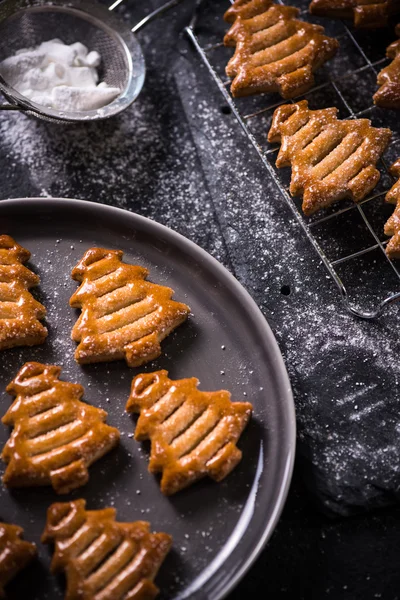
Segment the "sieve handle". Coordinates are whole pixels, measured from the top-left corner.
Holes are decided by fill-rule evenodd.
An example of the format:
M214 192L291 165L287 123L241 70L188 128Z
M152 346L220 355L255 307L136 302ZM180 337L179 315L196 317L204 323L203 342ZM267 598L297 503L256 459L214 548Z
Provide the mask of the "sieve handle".
M183 0L171 0L155 10L145 17L130 30L134 33L136 33L146 25L165 12L171 8L179 4ZM114 10L114 9L125 0L116 0L109 8L110 11Z
M0 110L10 111L14 110L15 111L21 111L23 112L27 110L23 107L11 104L0 104Z
M0 110L9 111L21 111L23 112L27 110L26 108L18 104L13 103L4 88L5 84L4 80L0 77L0 92L4 97L4 99L8 101L8 103L0 104Z

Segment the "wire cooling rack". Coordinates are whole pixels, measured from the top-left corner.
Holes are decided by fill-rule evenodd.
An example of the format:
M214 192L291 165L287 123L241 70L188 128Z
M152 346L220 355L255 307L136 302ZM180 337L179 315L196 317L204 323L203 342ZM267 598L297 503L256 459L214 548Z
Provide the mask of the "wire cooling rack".
M315 74L315 85L308 93L293 100L307 99L311 109L337 106L340 118L369 118L374 126L391 128L393 132L391 144L380 162L381 180L370 196L357 204L351 201L343 201L308 218L301 213L301 200L293 198L289 193L290 169L276 169L275 162L279 147L267 143L267 136L275 107L288 102L276 94L233 99L229 91L231 81L225 76L225 67L233 51L223 46L222 40L228 26L223 20L223 14L229 5L227 0L198 0L194 16L186 31L225 99L222 112L234 114L253 145L267 170L339 289L346 309L355 316L367 319L377 318L388 305L400 300L400 264L389 260L385 252L387 240L383 232L384 223L393 211L393 207L384 203L384 195L394 182L387 168L400 154L400 132L397 112L376 108L371 98L377 89L376 80L378 72L386 65L385 51L388 44L396 38L392 31L382 30L370 32L354 31L344 22L310 16L307 9L310 0L295 0L289 3L298 7L302 13L299 18L323 25L327 34L337 38L340 43L339 53Z

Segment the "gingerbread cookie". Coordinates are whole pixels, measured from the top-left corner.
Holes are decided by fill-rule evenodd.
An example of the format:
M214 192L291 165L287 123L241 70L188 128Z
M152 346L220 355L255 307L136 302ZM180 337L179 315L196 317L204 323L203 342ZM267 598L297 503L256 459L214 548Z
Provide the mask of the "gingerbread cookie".
M173 292L170 288L152 283L146 280L148 273L146 268L127 264L122 261L123 251L94 248L87 251L72 273L72 278L82 283L70 301L71 306L83 310L73 329L72 336L73 340L79 343L74 357L81 364L116 360L125 358L128 365L132 367L138 366L157 358L161 353L161 341L186 320L190 311L188 306L171 299Z
M126 523L116 522L116 510L112 508L88 511L85 500L81 499L71 502L53 504L48 510L46 527L42 537L44 543L54 543L55 550L51 566L52 573L65 572L67 583L66 600L153 600L159 591L153 581L172 544L172 538L164 533L151 533L149 523L141 521Z
M235 52L228 64L226 74L233 79L231 90L233 96L245 96L262 92L269 93L277 92L285 99L292 98L308 91L314 83L314 72L335 54L339 46L338 40L325 35L322 27L296 19L299 13L297 8L275 4L270 0L236 0L230 9L225 13L225 19L233 24L224 39L224 45L235 47Z
M168 378L168 372L163 370L152 373L141 374L133 379L130 397L127 404L127 411L131 413L140 413L135 433L135 439L139 441L151 439L151 453L149 467L151 473L162 473L161 484L161 491L167 495L173 494L207 475L217 481L221 481L231 472L241 459L242 454L236 444L250 418L253 406L247 402L231 402L229 392L225 390L213 392L202 392L197 389L199 381L194 378L174 381Z
M16 398L1 421L14 428L8 441L4 447L1 458L8 464L2 481L9 487L18 487L51 485L58 494L66 493L85 484L89 478L88 467L114 447L119 442L119 431L105 423L107 415L105 411L81 402L84 391L81 385L59 381L60 367L31 362L24 365L16 377L8 386L7 391Z

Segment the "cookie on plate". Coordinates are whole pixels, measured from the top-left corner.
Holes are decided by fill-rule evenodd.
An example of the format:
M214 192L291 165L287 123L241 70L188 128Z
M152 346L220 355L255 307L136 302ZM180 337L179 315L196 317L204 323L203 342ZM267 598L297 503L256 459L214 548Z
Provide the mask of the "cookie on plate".
M149 523L142 521L127 523L116 522L116 510L112 508L88 511L85 500L81 499L70 502L52 504L48 510L46 527L42 537L43 543L54 543L55 550L51 565L52 573L65 572L67 583L66 600L151 600L156 597L159 591L154 583L154 579L171 547L173 539L165 533L151 533Z
M135 439L139 441L151 439L151 450L149 472L162 474L161 489L164 494L169 495L173 494L207 475L216 481L224 479L235 467L241 459L242 455L236 444L252 414L252 405L247 402L231 402L229 391L202 392L197 389L199 382L196 378L173 380L169 379L167 371L162 370L157 372L141 374L133 379L130 396L126 408L129 413L140 413L135 432Z
M82 385L59 381L60 367L31 362L24 365L6 390L16 398L1 421L5 424L14 428L8 441L4 447L0 458L8 464L2 481L9 487L19 487L51 485L57 493L63 494L83 485L89 480L88 467L114 447L119 442L119 430L104 423L108 414L103 410L89 405L81 401L84 391Z
M31 255L29 251L18 244L14 239L7 235L0 235L0 350L21 346L31 346L43 344L48 334L47 328L40 321L46 317L46 309L42 304L35 300L29 290L33 287L39 285L40 278L24 265L29 259Z
M139 366L156 358L161 354L161 341L187 319L190 310L187 305L172 300L173 291L169 288L146 281L149 272L143 267L127 264L122 261L123 252L119 250L109 250L102 248L91 248L85 254L82 259L72 271L72 278L82 284L70 299L70 305L75 308L81 308L82 312L72 331L72 339L79 343L74 357L81 364L125 359L128 365L132 367Z
M4 586L19 573L22 569L26 567L32 559L36 556L37 552L35 544L29 542L22 539L23 529L18 526L1 522L0 525L0 598L5 597L4 590Z

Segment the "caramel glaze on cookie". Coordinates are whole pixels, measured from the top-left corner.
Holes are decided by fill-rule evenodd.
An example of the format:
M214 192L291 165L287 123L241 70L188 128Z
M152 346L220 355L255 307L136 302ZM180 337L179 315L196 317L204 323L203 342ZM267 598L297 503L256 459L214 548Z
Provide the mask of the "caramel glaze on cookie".
M291 166L292 170L290 193L294 196L303 196L302 210L305 214L309 215L338 201L348 197L358 203L375 187L381 177L379 171L375 166L391 139L391 130L373 127L368 119L358 119L338 120L336 107L317 110L309 110L307 100L299 102L280 106L275 110L268 138L269 142L277 142L281 144L276 163L277 168Z
M148 273L147 269L139 266L126 264L122 260L123 252L119 250L107 250L103 248L90 248L72 272L72 277L81 284L70 300L70 306L83 309L72 331L72 339L79 343L74 357L81 364L125 359L128 365L132 367L139 366L156 358L161 354L161 341L186 320L190 311L188 306L171 299L173 292L170 288L154 284L146 280Z
M168 372L163 370L152 373L141 374L133 379L130 397L127 404L127 411L131 413L140 413L135 432L135 439L139 441L151 439L151 450L149 472L162 474L161 483L161 491L167 495L173 494L207 475L216 481L221 481L234 469L241 459L242 455L236 444L252 414L252 405L247 402L231 402L229 391L202 392L197 389L199 381L195 378L174 381L168 378Z
M4 586L11 580L24 568L33 560L37 553L35 544L29 542L22 539L23 531L21 527L1 522L0 525L0 598L5 598Z
M40 321L46 317L46 309L42 304L35 300L29 290L39 284L39 277L24 265L29 259L31 255L29 251L18 244L14 239L7 235L0 235L0 350L6 349L18 346L32 346L42 344L48 335L47 329Z
M325 35L323 27L296 19L300 11L295 7L273 4L272 0L236 0L225 14L225 20L233 24L224 39L225 46L235 46L235 51L226 68L227 75L232 78L231 93L236 97L259 93L278 93L285 99L292 98L308 91L314 83L314 72L337 52L339 45L337 40Z
M372 29L389 26L391 16L400 13L400 0L312 0L309 9L311 14L325 17L343 19L352 19L355 27L359 28Z
M151 533L149 523L142 521L127 523L116 522L116 510L112 508L88 511L85 500L81 499L70 502L53 504L48 510L46 527L42 537L44 543L54 543L55 550L51 566L52 573L65 572L67 583L66 600L153 600L159 591L153 581L172 544L172 538L164 533Z
M391 174L398 179L397 181L388 192L385 197L386 202L396 205L393 213L384 226L384 234L391 237L386 247L386 252L390 259L400 259L400 157L390 168Z
M391 63L380 71L377 78L377 83L381 86L375 94L373 98L375 104L383 108L394 109L400 109L400 38L387 47L386 56L392 59ZM396 33L399 38L400 36L400 23L396 27Z
M107 414L104 410L89 405L80 400L84 392L83 387L77 384L59 381L60 367L31 362L24 365L16 377L8 386L7 391L16 398L1 421L5 424L14 428L8 441L3 449L1 458L8 464L2 481L9 487L19 487L51 485L57 493L64 494L85 484L89 480L88 467L114 447L119 442L119 431L105 423Z

